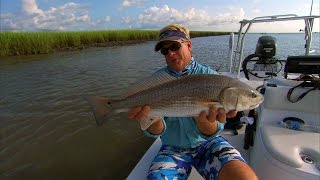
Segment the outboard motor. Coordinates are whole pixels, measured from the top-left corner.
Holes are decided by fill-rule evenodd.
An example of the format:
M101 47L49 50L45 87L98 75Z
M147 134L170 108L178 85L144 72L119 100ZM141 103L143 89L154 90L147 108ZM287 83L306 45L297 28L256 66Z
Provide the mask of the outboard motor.
M276 64L280 63L282 68L282 66L281 62L277 59L275 58L276 52L276 48L277 44L276 42L276 38L275 38L271 36L261 36L258 40L256 47L255 53L250 55L245 58L242 64L242 68L247 79L250 79L249 75L250 75L252 79L253 77L267 79L271 78L277 75L281 70L278 69L278 65ZM251 62L249 61L253 61L255 62L253 66L253 68L249 69L248 66L248 62Z
M255 54L259 55L261 59L268 59L274 57L276 54L276 39L274 37L270 36L263 36L259 38L256 47Z

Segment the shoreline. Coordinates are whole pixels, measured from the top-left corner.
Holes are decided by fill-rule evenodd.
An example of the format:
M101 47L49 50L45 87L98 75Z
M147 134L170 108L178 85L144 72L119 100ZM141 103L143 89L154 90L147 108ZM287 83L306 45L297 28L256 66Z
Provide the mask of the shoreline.
M100 47L121 46L133 44L143 43L147 41L154 41L157 39L158 31L154 30L107 30L103 31L91 31L69 32L0 32L0 57L7 57L25 55L35 55L57 53L55 52L74 51L81 50L92 47ZM200 37L226 35L231 33L229 32L222 32L200 31L190 31L191 38Z
M53 53L60 52L73 51L84 50L88 48L103 47L123 46L128 45L143 43L147 42L147 40L129 40L125 41L113 41L102 43L97 43L88 45L84 45L81 47L67 47L56 49L55 50Z

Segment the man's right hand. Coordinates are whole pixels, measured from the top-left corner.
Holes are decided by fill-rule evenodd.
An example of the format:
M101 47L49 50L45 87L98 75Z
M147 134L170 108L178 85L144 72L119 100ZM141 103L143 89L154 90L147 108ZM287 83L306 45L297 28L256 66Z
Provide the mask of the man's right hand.
M128 117L131 119L133 119L139 122L148 117L148 115L150 111L150 106L138 106L133 108L128 111Z
M134 107L128 111L128 117L131 119L133 119L139 122L139 123L143 120L147 118L149 118L149 116L148 116L151 109L150 106L136 106L138 107ZM159 117L154 120L155 121L157 121L152 124L151 125L147 130L148 131L152 134L156 135L162 133L164 129L164 126L162 121L160 117Z

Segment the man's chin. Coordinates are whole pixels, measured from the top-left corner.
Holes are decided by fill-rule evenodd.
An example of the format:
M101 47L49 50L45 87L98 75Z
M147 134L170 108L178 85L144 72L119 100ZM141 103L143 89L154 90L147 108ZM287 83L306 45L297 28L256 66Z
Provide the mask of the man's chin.
M178 72L184 70L184 67L181 65L179 64L175 64L177 65L173 65L172 64L171 69Z

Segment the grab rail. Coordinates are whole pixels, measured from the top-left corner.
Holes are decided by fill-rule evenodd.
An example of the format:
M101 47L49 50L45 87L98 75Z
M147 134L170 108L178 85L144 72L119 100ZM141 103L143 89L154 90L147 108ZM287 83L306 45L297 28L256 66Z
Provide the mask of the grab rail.
M235 66L237 62L237 76L238 80L240 78L240 74L241 64L243 60L243 54L244 40L246 35L250 28L253 23L272 22L283 21L300 20L304 20L305 24L305 32L304 30L306 43L305 46L306 50L305 51L305 55L309 55L311 47L312 37L312 31L313 23L315 18L320 18L320 16L313 15L309 16L298 16L294 14L284 14L286 15L281 15L263 16L254 18L250 20L245 19L241 21L240 22L240 28L238 32L238 38L236 48L233 52L234 52L234 56L232 60L230 61L230 65L229 70L233 71L234 73L236 66ZM243 29L245 29L244 31L243 33Z

